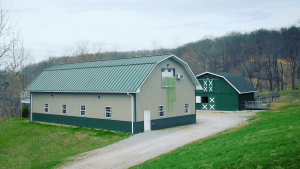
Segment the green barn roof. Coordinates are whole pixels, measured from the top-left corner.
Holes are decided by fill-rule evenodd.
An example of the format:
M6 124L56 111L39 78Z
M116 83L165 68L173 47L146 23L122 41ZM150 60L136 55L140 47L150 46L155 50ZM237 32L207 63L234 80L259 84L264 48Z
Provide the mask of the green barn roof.
M161 55L143 57L139 57L123 59L89 62L77 63L58 65L44 70L25 90L33 92L99 92L116 93L137 92L140 87L158 63L171 57L179 62L188 71L188 74L194 76L188 65L176 56L171 54ZM195 77L191 78L195 85L201 88L200 84Z
M224 72L205 72L196 76L197 77L204 76L202 75L209 74L214 75L220 77L224 79L240 94L244 93L257 92L257 89L253 87L253 85L243 77L232 73Z

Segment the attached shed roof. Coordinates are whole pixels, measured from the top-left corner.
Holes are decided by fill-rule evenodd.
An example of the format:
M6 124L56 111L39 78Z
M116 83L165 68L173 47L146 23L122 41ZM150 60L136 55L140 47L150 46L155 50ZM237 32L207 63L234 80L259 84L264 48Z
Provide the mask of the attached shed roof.
M246 93L257 92L257 89L253 87L253 85L243 77L232 73L224 72L205 72L196 76L197 78L203 75L208 74L214 75L220 77L224 79L240 94Z
M160 55L144 57L139 57L123 59L77 63L58 65L44 70L25 90L33 92L88 92L97 93L101 92L110 93L126 93L128 92L133 93L138 92L141 86L150 74L157 64L169 58L172 58L183 66L191 78L197 89L198 88L202 88L187 63L172 54L165 55Z

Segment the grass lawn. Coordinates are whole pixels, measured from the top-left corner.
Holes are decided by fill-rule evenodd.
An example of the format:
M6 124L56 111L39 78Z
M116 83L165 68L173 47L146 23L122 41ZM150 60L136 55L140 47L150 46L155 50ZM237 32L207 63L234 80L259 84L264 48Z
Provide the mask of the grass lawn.
M13 119L7 119L0 121L0 168L52 168L63 162L67 158L87 151L106 146L106 145L114 143L131 136L131 134L89 129L77 127L69 127L37 123L29 122L29 119L11 118Z
M238 129L234 128L229 131L224 132L210 138L202 139L171 152L150 160L132 168L218 168L296 168L300 168L300 105L294 103L292 107L290 105L286 105L274 110L265 111L257 113L258 117L249 120L249 125L247 125Z

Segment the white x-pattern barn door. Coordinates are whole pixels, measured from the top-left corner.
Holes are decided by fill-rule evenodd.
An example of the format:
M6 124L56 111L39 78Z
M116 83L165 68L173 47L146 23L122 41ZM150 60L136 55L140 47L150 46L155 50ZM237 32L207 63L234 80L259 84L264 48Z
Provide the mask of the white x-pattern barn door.
M203 80L203 88L204 92L213 92L213 80L211 79L206 79L208 80Z
M215 104L216 106L215 101L215 97L209 97L209 109L211 110L215 110Z

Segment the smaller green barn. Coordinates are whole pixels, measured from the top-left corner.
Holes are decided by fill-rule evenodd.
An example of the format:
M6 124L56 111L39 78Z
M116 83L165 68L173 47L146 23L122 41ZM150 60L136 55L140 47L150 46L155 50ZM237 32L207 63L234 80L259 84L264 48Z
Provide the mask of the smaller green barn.
M196 90L196 110L219 110L234 111L244 109L244 101L254 101L254 93L258 91L253 87L253 85L243 77L232 73L222 72L206 72L196 76L198 80L203 88L203 90Z

